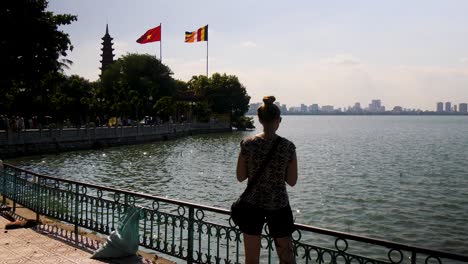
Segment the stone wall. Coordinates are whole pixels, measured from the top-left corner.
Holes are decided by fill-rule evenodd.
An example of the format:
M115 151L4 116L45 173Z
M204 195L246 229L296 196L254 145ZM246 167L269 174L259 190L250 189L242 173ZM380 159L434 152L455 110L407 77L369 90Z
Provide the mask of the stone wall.
M84 128L74 128L35 130L30 130L14 132L10 131L0 131L0 159L4 159L23 156L47 153L55 153L73 150L97 148L130 144L135 144L161 140L171 139L186 135L206 133L224 132L231 131L231 127L226 123L218 123L214 124L202 123L188 123L186 124L148 125L108 127Z

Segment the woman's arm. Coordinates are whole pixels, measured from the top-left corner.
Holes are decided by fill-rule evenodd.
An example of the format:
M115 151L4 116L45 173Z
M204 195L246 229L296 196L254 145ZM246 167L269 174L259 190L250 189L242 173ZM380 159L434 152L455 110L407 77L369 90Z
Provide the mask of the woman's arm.
M292 187L297 183L298 174L297 167L297 158L295 153L294 152L292 160L289 161L287 169L286 182L286 183Z
M243 182L246 178L247 180L247 171L246 160L243 154L241 153L239 153L236 172L237 179L239 182Z

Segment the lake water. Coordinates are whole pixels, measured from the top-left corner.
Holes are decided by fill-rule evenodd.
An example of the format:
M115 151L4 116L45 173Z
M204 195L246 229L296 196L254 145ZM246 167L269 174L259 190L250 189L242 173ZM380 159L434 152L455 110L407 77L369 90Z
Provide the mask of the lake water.
M468 254L468 117L456 116L284 116L278 133L296 143L299 166L299 180L295 188L288 188L291 203L297 222L314 226L463 254ZM235 178L235 167L241 139L259 131L251 131L193 136L170 141L95 150L70 152L57 155L46 155L22 158L6 161L40 173L141 192L214 206L228 208L230 204L243 190L245 183L238 183Z

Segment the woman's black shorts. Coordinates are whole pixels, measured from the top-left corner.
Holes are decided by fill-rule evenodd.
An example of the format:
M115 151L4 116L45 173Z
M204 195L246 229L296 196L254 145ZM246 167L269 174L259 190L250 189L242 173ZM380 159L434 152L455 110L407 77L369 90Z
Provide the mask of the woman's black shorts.
M270 236L274 238L288 237L295 231L294 224L293 215L289 205L283 208L271 210L258 208L253 206L248 208L243 208L242 212L239 214L238 221L239 229L244 233L251 235L261 235L263 226L265 222L267 223Z

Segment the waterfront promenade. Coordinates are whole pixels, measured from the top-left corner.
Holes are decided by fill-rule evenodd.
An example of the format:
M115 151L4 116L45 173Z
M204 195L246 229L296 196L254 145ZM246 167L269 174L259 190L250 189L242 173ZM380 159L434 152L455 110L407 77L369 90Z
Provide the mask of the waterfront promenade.
M50 232L45 231L41 231L37 229L23 228L11 230L6 230L5 226L9 221L3 217L0 217L0 263L87 263L106 263L96 260L90 259L92 252L90 248L82 244L80 245L72 244L61 239L57 236Z
M55 222L45 217L40 217L43 224L30 228L6 229L5 227L10 221L6 214L12 215L9 213L0 213L0 264L7 263L64 263L68 264L75 263L106 263L139 264L171 264L172 262L153 254L139 251L137 256L133 256L106 260L102 260L90 259L93 254L105 241L104 237L100 237L94 234L82 231L81 230L77 240L72 231L74 228L63 223ZM19 207L13 215L18 219L29 218L35 218L35 213L23 207Z
M143 143L161 140L166 140L188 135L231 131L230 123L218 122L211 123L188 123L156 125L146 125L103 127L93 127L49 129L36 129L20 131L0 131L0 158L6 159L21 156L49 153L57 153L65 151L96 148Z

